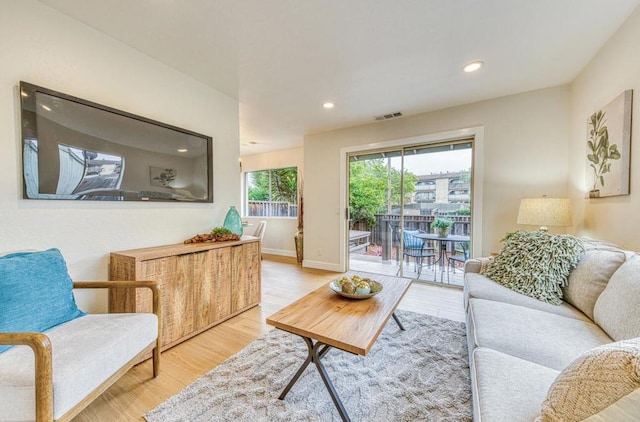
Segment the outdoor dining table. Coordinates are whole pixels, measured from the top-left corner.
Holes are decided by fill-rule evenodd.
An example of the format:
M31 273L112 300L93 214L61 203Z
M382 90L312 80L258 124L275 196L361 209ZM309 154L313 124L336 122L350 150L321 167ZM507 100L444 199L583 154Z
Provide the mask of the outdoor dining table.
M462 235L449 235L445 237L442 237L437 234L429 233L417 233L411 235L421 239L427 240L431 240L439 242L439 250L438 259L434 263L435 266L436 262L439 266L441 273L441 283L443 280L444 270L447 263L445 262L447 259L446 255L447 247L447 242L456 243L470 243L470 236Z

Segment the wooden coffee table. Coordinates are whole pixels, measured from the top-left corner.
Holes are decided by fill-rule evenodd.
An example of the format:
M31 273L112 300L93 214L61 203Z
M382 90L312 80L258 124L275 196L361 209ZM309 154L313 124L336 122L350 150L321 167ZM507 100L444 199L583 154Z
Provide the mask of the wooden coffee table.
M328 284L319 288L270 316L265 322L275 327L302 337L307 345L308 356L279 397L282 401L310 363L314 363L343 421L351 421L322 363L321 359L331 347L355 354L366 356L391 316L403 331L404 329L394 312L410 285L412 280L394 277L376 275L369 277L383 284L383 290L375 296L362 300L345 298L332 291Z

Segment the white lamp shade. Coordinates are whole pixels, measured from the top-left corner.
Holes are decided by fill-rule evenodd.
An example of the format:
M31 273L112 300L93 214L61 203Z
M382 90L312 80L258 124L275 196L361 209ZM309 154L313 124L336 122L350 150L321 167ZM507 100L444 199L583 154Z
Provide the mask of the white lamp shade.
M544 197L540 198L525 198L521 200L517 221L518 224L544 226L571 226L571 200L566 198L551 198Z

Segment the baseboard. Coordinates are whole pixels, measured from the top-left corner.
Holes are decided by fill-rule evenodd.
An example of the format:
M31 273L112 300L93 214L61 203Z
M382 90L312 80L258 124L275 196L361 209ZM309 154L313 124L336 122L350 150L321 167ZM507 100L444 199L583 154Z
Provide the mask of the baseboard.
M324 262L305 260L303 260L302 267L318 269L336 272L342 273L343 272L338 264Z
M302 265L304 267L324 270L342 273L343 272L340 268L338 264L317 261L303 260ZM296 254L295 251L284 250L267 248L262 248L263 255L279 256L284 257L289 257L296 258Z
M280 255L262 254L263 260L267 260L277 262L290 264L295 265L300 265L297 261L296 257L291 257Z
M296 255L295 251L288 250L284 250L268 248L262 248L262 253L264 254L275 255L291 257L296 257Z

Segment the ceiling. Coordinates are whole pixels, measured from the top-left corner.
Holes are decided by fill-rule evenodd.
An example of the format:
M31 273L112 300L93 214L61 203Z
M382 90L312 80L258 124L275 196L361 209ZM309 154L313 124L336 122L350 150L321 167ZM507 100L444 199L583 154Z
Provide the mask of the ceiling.
M38 0L238 100L240 104L240 153L244 155L300 146L306 134L374 122L374 116L401 111L404 116L567 83L573 80L595 54L639 4L638 0L238 0ZM483 60L485 65L480 71L468 74L461 71L463 65L474 60ZM335 102L335 108L326 111L321 105L327 101Z

